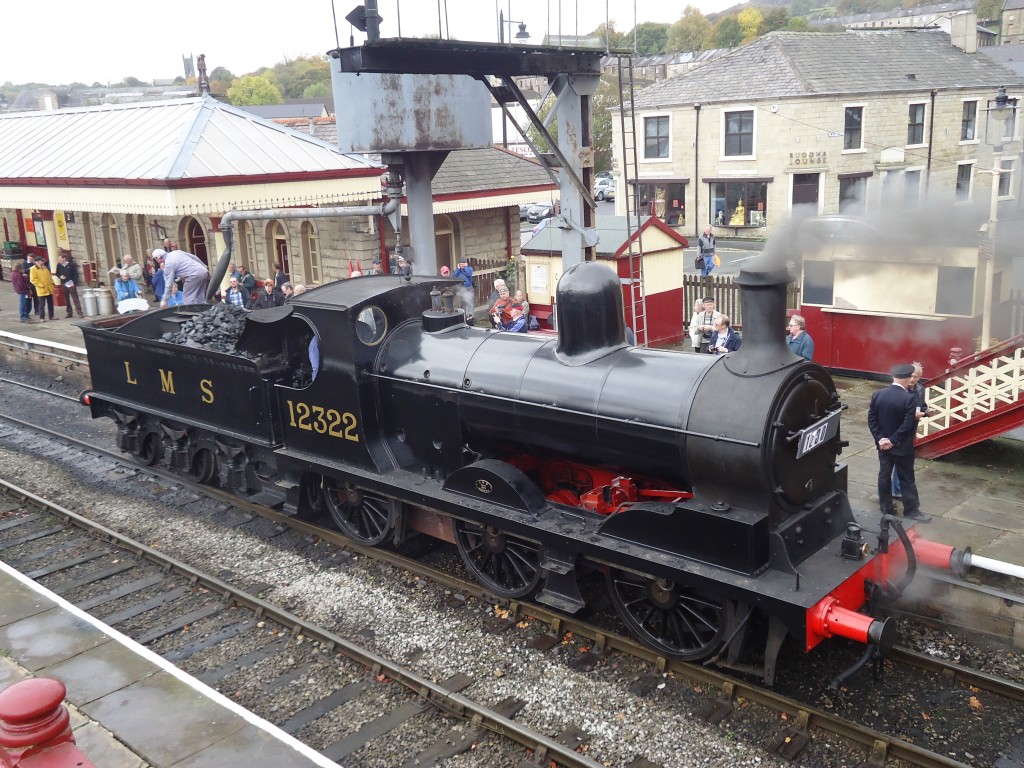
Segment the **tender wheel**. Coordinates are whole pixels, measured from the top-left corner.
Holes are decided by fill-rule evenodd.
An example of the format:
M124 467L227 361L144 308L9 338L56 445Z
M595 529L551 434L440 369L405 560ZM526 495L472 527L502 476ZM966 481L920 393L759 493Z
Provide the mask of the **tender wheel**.
M522 597L533 591L540 581L539 550L536 543L512 536L491 527L486 528L478 524L456 520L453 525L458 550L466 566L480 582L500 596L509 599Z
M142 437L138 452L133 454L133 457L136 462L144 466L152 466L158 463L163 456L164 448L160 435L156 432L149 432Z
M194 453L191 459L188 473L192 480L201 484L209 484L215 476L216 472L216 458L214 452L207 448L201 448Z
M366 546L375 546L382 543L391 535L394 526L389 510L389 504L386 499L372 495L349 484L338 486L331 481L326 481L324 491L324 499L333 522L340 531L347 536Z
M711 656L721 644L724 632L723 617L724 607L722 603L686 589L668 580L653 579L609 568L608 581L612 599L620 616L634 634L647 645L670 657L688 661L697 661Z

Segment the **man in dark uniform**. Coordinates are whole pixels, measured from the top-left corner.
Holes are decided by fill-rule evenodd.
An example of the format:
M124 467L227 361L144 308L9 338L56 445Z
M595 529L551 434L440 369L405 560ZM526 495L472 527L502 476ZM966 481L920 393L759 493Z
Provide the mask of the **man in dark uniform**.
M894 466L901 485L905 517L924 523L931 522L931 517L921 513L914 472L914 440L917 423L915 415L916 399L908 389L915 368L910 364L900 364L891 370L894 379L892 385L873 394L868 411L868 424L878 451L879 463L878 490L880 509L883 514L895 514L892 495L891 479Z

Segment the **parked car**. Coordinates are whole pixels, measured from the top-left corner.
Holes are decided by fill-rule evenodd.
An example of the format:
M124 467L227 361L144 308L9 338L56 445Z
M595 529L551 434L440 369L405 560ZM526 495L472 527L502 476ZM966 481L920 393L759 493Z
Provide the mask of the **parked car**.
M595 176L595 181L599 181L606 178L609 179L613 178L611 171L605 171L598 172Z
M536 223L544 219L554 216L555 212L555 203L551 202L544 202L531 205L528 209L526 219L531 223Z
M597 201L610 200L615 200L615 184L614 179L608 177L598 179L595 185L594 192L594 196Z
M534 204L520 204L519 209L521 222L527 220L529 208Z

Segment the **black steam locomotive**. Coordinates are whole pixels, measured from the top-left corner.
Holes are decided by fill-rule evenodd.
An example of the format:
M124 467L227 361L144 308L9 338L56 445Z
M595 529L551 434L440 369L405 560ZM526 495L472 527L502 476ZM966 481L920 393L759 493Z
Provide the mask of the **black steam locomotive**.
M621 287L614 273L599 263L584 263L565 272L557 296L558 335L501 333L467 326L463 313L447 304L450 280L376 275L316 287L283 307L250 314L234 355L177 345L160 338L206 306L176 308L83 325L94 387L82 396L95 417L111 417L119 424L120 447L144 464L166 463L193 478L301 515L325 508L342 532L367 546L402 541L419 532L455 543L468 569L495 593L509 599L527 596L570 613L584 606L577 576L604 570L612 602L632 632L664 655L693 660L714 657L736 663L747 640L763 642L763 675L771 681L779 648L788 635L807 651L829 636L842 635L882 649L893 641L893 627L858 611L894 593L889 572L904 574L914 558L907 534L884 525L876 544L868 544L862 529L878 530L878 514L863 518L849 505L839 432L840 399L826 370L791 354L783 341L786 272L741 272L746 338L739 352L719 357L636 348L625 341Z

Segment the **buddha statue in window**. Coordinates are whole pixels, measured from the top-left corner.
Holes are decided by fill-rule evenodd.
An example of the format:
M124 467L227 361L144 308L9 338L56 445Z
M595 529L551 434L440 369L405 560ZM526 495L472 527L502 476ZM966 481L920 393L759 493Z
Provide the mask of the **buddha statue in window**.
M741 199L738 202L730 219L730 225L745 225L745 208Z

